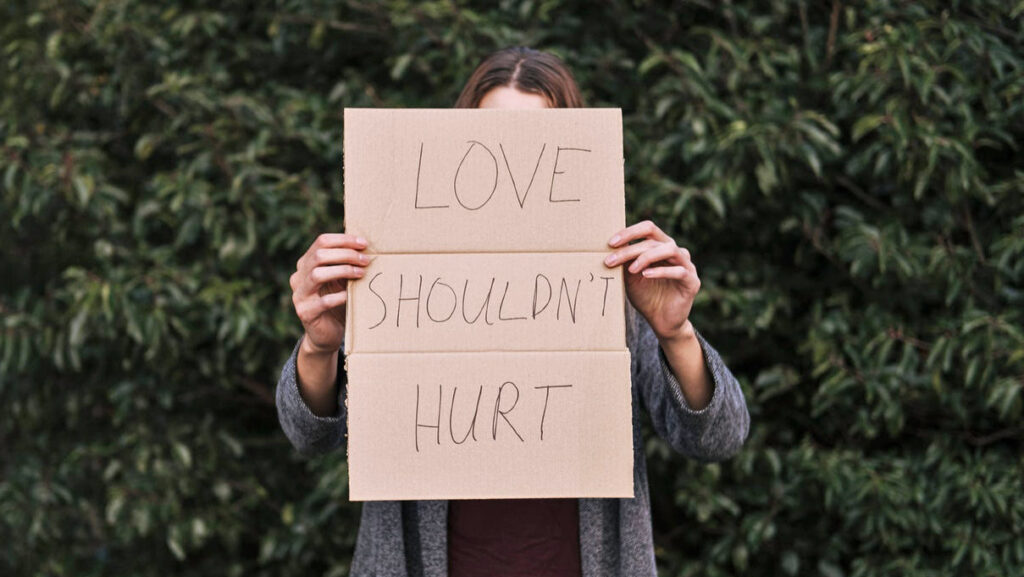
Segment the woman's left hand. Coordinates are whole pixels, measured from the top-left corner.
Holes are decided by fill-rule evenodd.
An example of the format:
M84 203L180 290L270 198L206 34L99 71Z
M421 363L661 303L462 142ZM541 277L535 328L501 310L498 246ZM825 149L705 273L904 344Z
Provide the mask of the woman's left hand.
M628 264L625 270L625 282L627 295L633 305L648 321L658 338L662 340L684 336L690 328L688 317L701 284L688 250L676 245L675 241L650 221L643 221L622 230L610 239L609 245L617 250L605 258L605 265L610 267Z

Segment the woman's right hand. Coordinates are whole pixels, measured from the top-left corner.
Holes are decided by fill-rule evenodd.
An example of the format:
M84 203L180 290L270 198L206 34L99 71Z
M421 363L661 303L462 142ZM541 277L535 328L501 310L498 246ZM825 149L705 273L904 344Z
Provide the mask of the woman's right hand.
M297 262L295 273L291 275L290 284L293 291L292 299L295 311L304 326L307 351L313 353L336 353L342 344L345 330L345 305L347 301L347 280L361 278L371 258L361 252L368 246L367 240L352 235L340 233L327 233L319 235L306 252Z

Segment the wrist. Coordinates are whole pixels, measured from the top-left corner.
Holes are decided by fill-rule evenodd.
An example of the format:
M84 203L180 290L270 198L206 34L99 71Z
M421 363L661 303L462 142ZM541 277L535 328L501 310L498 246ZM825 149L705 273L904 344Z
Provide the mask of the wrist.
M688 319L675 330L665 334L656 334L660 344L668 346L677 343L683 343L695 340L696 336L695 330L689 319Z
M338 353L338 347L328 348L317 347L308 336L308 334L304 334L300 347L300 353L306 356L316 358L328 358L333 356Z

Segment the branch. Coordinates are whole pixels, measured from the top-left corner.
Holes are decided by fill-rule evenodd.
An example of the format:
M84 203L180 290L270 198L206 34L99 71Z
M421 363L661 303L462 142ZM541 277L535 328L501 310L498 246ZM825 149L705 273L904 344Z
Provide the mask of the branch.
M841 3L837 0L833 0L828 36L827 40L825 68L829 68L834 54L836 37L839 19L839 15L841 8Z
M240 378L240 383L258 399L263 403L272 406L276 406L274 394L271 388L265 384L246 377Z
M892 209L881 201L871 196L852 181L842 175L836 177L836 182L854 194L858 198L866 204L880 211L888 211Z
M984 253L976 233L969 207L965 203L963 207L963 211L967 228L973 247L978 258L983 265L987 264Z
M1024 434L1024 426L1019 426L1000 430L983 436L977 436L968 431L965 435L969 443L974 446L985 446L1006 438L1013 438L1018 436Z

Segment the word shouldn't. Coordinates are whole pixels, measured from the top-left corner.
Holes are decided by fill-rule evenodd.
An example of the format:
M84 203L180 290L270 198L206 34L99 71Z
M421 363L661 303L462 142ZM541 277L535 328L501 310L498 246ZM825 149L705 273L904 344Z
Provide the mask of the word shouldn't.
M446 394L444 385L438 385L436 411L432 402L428 403L425 394L421 396L421 387L417 383L414 440L416 452L420 452L420 434L423 429L434 431L433 440L436 445L442 445L442 438L447 445L449 438L452 445L462 445L471 439L475 442L486 440L497 441L499 437L513 435L521 442L527 442L523 435L529 436L531 431L536 431L538 440L543 441L545 436L545 422L548 412L548 406L552 399L552 390L571 389L572 384L535 386L532 390L544 392L544 403L539 419L535 420L536 428L529 428L529 419L521 416L522 410L513 418L512 414L520 403L520 387L512 381L506 381L494 388L493 412L489 399L485 407L485 414L481 416L481 403L484 396L484 385L477 387L474 401L471 386L456 408L460 387L452 386L450 401L445 403ZM447 408L447 429L442 417ZM484 428L478 436L478 425ZM493 395L489 389L488 399Z
M579 314L605 315L607 307L609 282L615 278L611 276L597 277L591 273L586 277L549 277L543 274L535 274L532 284L512 286L512 281L500 281L494 276L460 280L409 274L387 275L382 272L374 275L366 287L378 299L379 313L370 329L376 328L391 318L396 327L401 327L404 317L407 325L412 324L417 328L428 320L433 323L462 322L471 325L480 321L490 326L496 322L534 320L546 315L575 324ZM586 289L582 300L591 304L589 309L581 302L581 289Z

